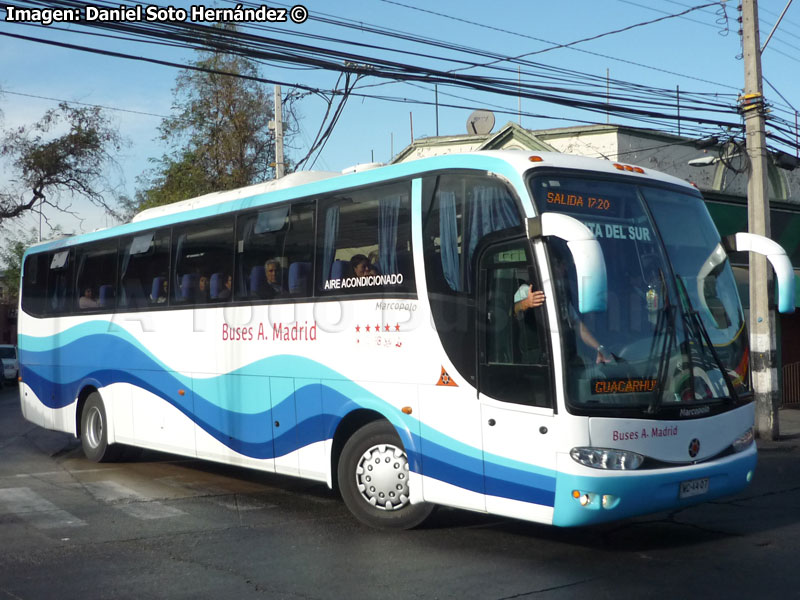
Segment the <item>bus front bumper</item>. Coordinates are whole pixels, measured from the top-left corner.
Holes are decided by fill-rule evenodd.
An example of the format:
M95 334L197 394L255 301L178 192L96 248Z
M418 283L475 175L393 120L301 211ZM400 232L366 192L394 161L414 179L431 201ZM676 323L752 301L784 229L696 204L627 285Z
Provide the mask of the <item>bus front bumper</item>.
M736 493L745 488L753 477L757 458L756 446L754 442L751 447L737 454L703 464L674 468L637 471L601 471L602 475L576 474L560 470L557 476L553 524L566 527L588 525L689 506ZM580 468L584 472L598 473L596 469ZM574 461L567 455L562 455L559 460Z

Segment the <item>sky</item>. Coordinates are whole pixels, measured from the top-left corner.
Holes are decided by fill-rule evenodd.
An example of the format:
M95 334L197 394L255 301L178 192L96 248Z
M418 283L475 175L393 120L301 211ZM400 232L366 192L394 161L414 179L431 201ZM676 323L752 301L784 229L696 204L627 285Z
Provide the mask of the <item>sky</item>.
M720 2L678 17L663 18L711 3L694 0L565 0L558 2L519 0L490 3L467 0L340 0L336 2L305 0L308 18L304 23L273 23L260 30L263 34L302 43L353 50L353 46L331 40L371 45L358 48L363 55L445 70L459 68L454 59L486 62L490 59L403 40L406 33L511 57L535 52L536 73L572 71L667 90L705 94L732 103L745 84L736 1ZM73 24L45 27L8 22L0 0L0 127L9 128L32 123L62 100L102 106L128 143L117 159L120 168L107 175L123 194L134 195L138 176L166 151L156 137L161 118L170 114L177 69L5 37L5 32L184 63L196 56L191 50L87 36L89 30ZM586 122L646 125L539 101L439 85L438 121L433 84L405 83L367 76L359 80L356 91L370 97L351 97L313 169L337 171L358 163L388 161L410 143L412 122L414 138L466 133L466 121L474 109L491 109L496 117L495 131L510 120L532 129L568 126ZM782 108L784 118L794 121L794 110L800 107L800 3L791 4L762 57L766 99ZM337 85L338 72L281 63L262 64L262 76L282 82L284 94L293 83L329 91ZM298 103L300 132L287 152L294 161L305 155L322 121L327 103L312 93ZM72 234L115 224L102 210L77 199L72 206L81 218L48 213L48 220ZM789 0L760 0L759 7L762 45ZM38 216L32 215L5 224L5 236L40 226ZM531 81L535 75L517 71L517 65L505 62L505 75ZM0 164L0 186L9 183L10 174L6 165ZM486 67L465 71L474 74L499 74ZM205 6L232 7L234 3L218 0ZM390 36L370 34L372 27L393 32ZM328 36L329 40L298 38L298 34ZM329 21L344 20L359 27L344 28ZM596 36L601 37L567 47L551 48ZM188 8L191 3L179 1L173 6ZM294 6L277 1L269 7ZM545 76L541 85L554 85ZM661 21L631 28L656 19Z

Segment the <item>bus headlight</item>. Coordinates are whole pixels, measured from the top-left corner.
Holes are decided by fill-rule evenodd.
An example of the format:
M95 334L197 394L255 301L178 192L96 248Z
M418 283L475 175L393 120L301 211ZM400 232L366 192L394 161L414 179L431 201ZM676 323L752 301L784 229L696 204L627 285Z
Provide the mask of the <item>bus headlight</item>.
M732 446L735 452L740 452L746 449L753 443L754 439L754 432L752 427L749 427L743 434L733 441Z
M633 470L638 468L644 460L644 456L634 452L612 449L585 447L575 447L570 452L570 456L577 462L586 466L599 469L616 470Z

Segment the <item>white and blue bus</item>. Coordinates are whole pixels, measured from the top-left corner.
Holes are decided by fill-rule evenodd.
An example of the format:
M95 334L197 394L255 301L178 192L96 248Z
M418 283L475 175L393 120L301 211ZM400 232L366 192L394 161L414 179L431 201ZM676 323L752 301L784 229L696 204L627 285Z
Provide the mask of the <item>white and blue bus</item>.
M768 253L779 281L781 310L794 307L791 265L779 246L766 239L739 233L727 245L720 239L698 191L681 180L634 166L557 154L504 151L444 156L378 168L356 168L345 174L302 172L280 180L147 210L123 226L37 245L24 256L19 323L20 391L23 416L40 426L77 435L89 460L113 460L125 444L322 481L337 488L354 516L373 526L407 528L420 524L437 504L563 526L590 524L689 505L739 491L751 480L756 461L747 331L726 247Z

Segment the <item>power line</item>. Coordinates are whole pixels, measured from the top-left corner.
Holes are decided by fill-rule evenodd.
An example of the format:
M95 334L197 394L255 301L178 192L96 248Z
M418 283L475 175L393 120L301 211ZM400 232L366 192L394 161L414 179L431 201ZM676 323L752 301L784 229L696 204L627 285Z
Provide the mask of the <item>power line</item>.
M714 2L708 4L689 8L681 13L673 14L651 20L630 25L622 28L588 37L564 44L560 44L551 47L517 56L517 59L535 55L554 50L569 47L586 42L628 31L632 29L652 24L669 19L679 17L694 11L718 4L718 2Z
M415 68L400 63L385 61L377 61L374 59L360 55L354 55L351 53L335 53L334 56L341 57L347 60L364 61L364 60L381 63L377 66L396 68L398 67L402 70L412 70ZM535 86L537 90L545 91L568 92L570 91L563 88L559 88L543 86ZM450 78L447 72L442 72L439 70L432 70L428 69L428 75L430 77L434 73L447 76L446 78ZM251 52L237 52L253 58L257 58L260 56ZM285 48L286 47L292 47L292 45L288 45L275 40L267 40L271 43L277 43ZM191 38L191 42L196 42L190 45L197 50L197 40ZM150 35L164 35L162 34L158 34L154 29L149 32ZM472 81L478 81L485 78L476 78L473 76L469 79ZM619 97L615 98L617 100L630 100L628 95L624 99ZM174 42L174 32L168 36ZM184 36L180 38L185 42L190 41ZM141 35L142 30L140 27L136 35ZM209 44L209 39L204 40L206 46ZM276 57L273 53L269 58L275 59ZM236 52L238 51L234 49L228 49L228 51ZM297 54L291 59L296 60L298 59ZM493 82L494 83L500 82L496 78ZM518 87L515 81L514 83L514 88ZM311 48L312 51L318 51L320 50ZM326 66L316 63L316 66ZM339 70L341 69L337 66L335 70ZM580 92L585 96L586 92ZM602 95L597 92L596 96ZM303 48L307 49L310 47L306 46ZM506 81L504 85L509 85ZM293 48L297 48L296 44ZM531 88L533 86L525 86ZM328 52L329 56L332 53ZM698 106L697 109L702 108Z
M557 45L557 42L501 28L439 12L428 9L405 4L392 0L380 0L383 2L414 10L474 26L544 43L553 46ZM630 60L571 46L567 46L567 49L647 69L718 86L738 90L738 87L701 78ZM509 62L513 62L512 58L508 57ZM235 0L226 0L232 2Z
M276 64L321 69L337 72L348 72L396 81L446 85L558 104L564 107L616 115L635 120L661 125L677 122L677 114L663 111L673 103L656 100L657 96L666 97L672 91L620 82L628 92L625 96L605 94L585 90L586 84L600 89L599 77L582 74L584 89L577 90L562 86L545 86L526 81L524 85L514 79L456 73L369 56L293 42L242 32L180 22L176 23L105 23L91 25L102 30L119 32L135 37L135 41L164 42L197 50L217 51L240 55L254 60L268 60ZM720 120L709 116L690 115L685 112L734 114L734 105L700 99L694 94L687 94L687 99L693 98L692 102L682 106L681 123L694 123L698 126L741 128L741 123ZM78 45L0 32L4 35L79 50L187 69L185 64ZM258 81L288 85L314 93L322 93L318 88L254 76ZM75 6L79 3L63 0L59 2L36 2L37 5ZM572 71L535 65L566 78ZM323 36L326 40L346 44L350 41ZM361 47L376 48L362 43Z
M570 90L526 85L523 92L515 81L510 87L508 81L461 74L456 77L449 73L431 69L423 69L404 64L358 56L356 60L360 59L377 64L366 67L344 67L319 58L314 58L312 53L332 55L330 51L304 46L297 52L298 46L276 41L282 49L289 48L295 51L288 59L285 51L281 54L263 49L247 48L238 43L235 47L222 38L232 37L231 32L207 31L204 44L220 50L255 58L268 58L281 61L288 60L325 67L331 70L359 72L379 77L453 84L480 90L526 97L601 112L613 112L630 116L637 115L645 117L673 116L660 114L653 111L583 99L567 98L557 95ZM131 57L122 53L57 42L50 40L35 40L26 36L15 36L24 39L76 49L87 50L117 57ZM171 66L180 66L170 61L141 57L132 57L141 60ZM172 31L168 33L173 40L177 33L180 39L187 40L181 31ZM251 36L243 36L239 33L237 42L250 41ZM158 36L165 33L151 30L150 34ZM715 123L717 121L705 118L699 121ZM395 72L385 72L386 67ZM261 38L260 41L276 42ZM307 85L297 87L309 89ZM352 54L344 54L352 59ZM333 52L334 56L343 54ZM687 116L687 120L694 120Z
M103 109L108 110L161 118L168 118L164 115L136 110L84 102L73 100L69 100L32 94L12 91L5 88L0 87L0 94L7 94L51 101L73 105L77 105Z

